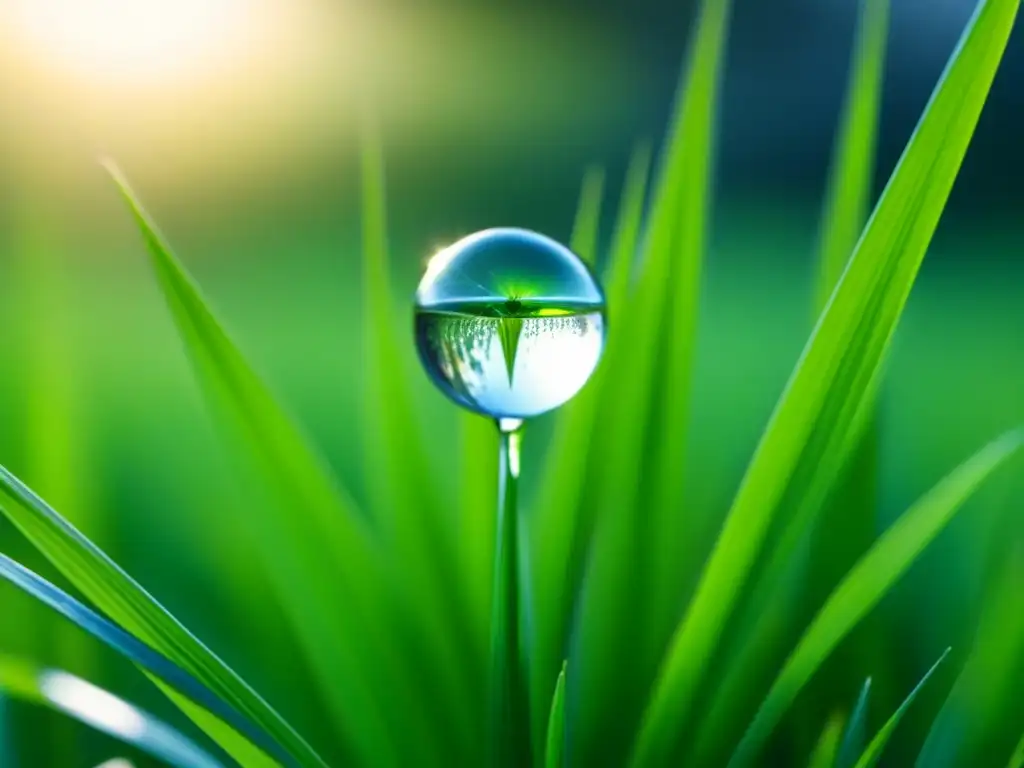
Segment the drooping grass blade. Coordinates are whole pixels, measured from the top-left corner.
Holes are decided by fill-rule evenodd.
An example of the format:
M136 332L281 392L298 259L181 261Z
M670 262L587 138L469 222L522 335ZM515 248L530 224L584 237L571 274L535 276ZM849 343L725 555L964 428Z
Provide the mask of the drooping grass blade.
M675 568L682 522L680 507L683 449L688 429L691 369L707 215L715 120L730 4L727 0L702 1L665 146L643 241L640 271L626 310L614 315L605 361L608 374L602 386L600 439L591 455L595 532L577 616L567 705L573 713L573 759L585 763L624 760L635 724L633 713L641 704L673 620L665 614L678 596L665 579ZM648 461L645 446L656 443L659 448Z
M393 750L416 751L430 736L421 711L410 711L403 723L405 739L395 739L389 717L397 718L401 712L381 700L395 682L396 659L393 635L385 631L388 623L385 572L378 553L352 500L338 485L315 450L243 356L209 308L192 278L172 253L117 169L107 165L143 236L155 274L214 417L231 441L232 453L265 502L252 506L238 528L253 538L278 597L321 683L320 691L342 735L364 760L380 760Z
M842 740L834 762L834 768L852 768L864 745L867 713L871 687L871 680L869 676L865 681L848 721L842 736Z
M7 695L34 704L50 707L97 730L134 746L152 756L178 768L222 768L222 764L184 735L144 710L78 677L59 670L38 668L29 662L12 657L0 656L0 689Z
M270 766L278 764L265 755L272 754L287 765L292 762L272 739L242 716L222 699L190 674L144 643L94 612L58 588L4 555L0 555L0 576L48 606L143 669L155 682L160 681L181 696L187 697L195 707L206 711L206 722L197 722L210 736L245 766Z
M666 757L689 717L702 674L747 579L784 495L799 497L799 487L815 487L836 470L837 456L844 453L862 407L870 399L881 363L953 183L1000 61L1020 0L986 0L979 7L939 83L867 227L780 400L745 475L687 612L678 626L661 669L634 752L634 765L655 765Z
M757 714L737 747L729 764L733 768L750 765L754 762L777 724L796 696L844 637L888 592L927 546L945 527L964 503L984 480L1019 450L1024 441L1024 431L1018 431L997 439L958 467L911 507L891 526L859 561L836 588L807 628L775 680Z
M563 667L557 679L551 703L548 720L545 754L545 768L562 768L563 762L565 731L565 698L566 664L563 663Z
M915 687L874 737L861 754L856 763L854 768L872 768L876 764L889 740L908 709L924 685L949 654L951 649L947 649L925 674Z

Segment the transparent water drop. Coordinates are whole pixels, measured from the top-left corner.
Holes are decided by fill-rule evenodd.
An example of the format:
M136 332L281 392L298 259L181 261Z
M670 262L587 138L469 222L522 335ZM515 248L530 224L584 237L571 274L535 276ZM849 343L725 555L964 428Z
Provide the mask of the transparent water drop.
M591 376L603 351L606 324L604 296L592 274L576 255L552 239L523 229L488 229L459 240L433 257L416 293L415 324L418 353L431 378L449 397L467 408L497 418L528 418L558 407L575 395Z

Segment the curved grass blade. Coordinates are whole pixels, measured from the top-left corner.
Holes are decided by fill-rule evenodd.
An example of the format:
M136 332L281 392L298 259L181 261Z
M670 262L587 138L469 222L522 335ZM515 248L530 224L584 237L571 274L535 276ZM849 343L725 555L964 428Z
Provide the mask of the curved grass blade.
M548 721L545 756L545 768L562 768L565 733L565 700L566 664L564 663L557 679L555 688L552 698Z
M809 768L835 768L836 758L843 732L844 718L839 712L830 717L812 753L808 764Z
M713 151L712 139L731 2L725 0L702 1L665 148L643 246L641 270L617 335L610 335L605 363L608 372L602 408L602 438L592 455L591 466L596 520L593 546L583 586L572 654L574 669L568 704L573 713L574 759L583 763L624 761L635 729L635 711L640 709L673 621L672 608L679 595L666 584L666 573L674 573L683 518L679 504L682 497L681 470L689 418L690 380ZM647 444L659 445L651 462L644 461ZM642 558L645 568L634 567ZM632 513L641 506L645 514Z
M191 675L148 646L23 566L0 553L0 576L57 612L143 669L155 681L161 681L173 691L191 700L192 706L205 710L207 722L198 724L227 751L247 766L271 766L277 764L266 755L273 755L286 764L293 763L276 743Z
M585 171L570 241L570 249L592 268L596 265L600 221L605 181L605 170L600 166L590 166Z
M529 551L535 553L525 578L530 593L523 603L532 612L526 625L532 633L530 676L531 709L533 713L532 732L541 733L549 695L566 652L569 619L583 569L584 554L591 537L597 504L585 494L596 420L602 403L602 391L611 368L605 361L582 391L558 413L555 434L548 452L536 513L527 518L531 538ZM634 151L626 176L618 208L607 273L606 295L609 317L609 337L613 339L621 332L619 320L626 310L632 270L638 246L650 163L650 148L643 144Z
M971 651L947 698L933 722L915 764L917 768L957 768L961 766L1000 765L1013 746L1020 723L1020 682L1024 664L1024 613L1021 609L1021 585L1024 581L1024 548L1010 551L1010 558L989 590Z
M733 768L752 764L779 721L799 692L844 637L888 592L927 546L943 529L980 484L1024 445L1024 431L1017 431L1004 436L991 443L956 469L906 511L859 561L836 588L807 628L780 672L751 724L737 747L729 764Z
M867 711L872 679L868 677L865 681L843 733L841 743L834 761L835 768L851 768L863 748L865 736Z
M322 696L351 749L368 762L389 760L388 752L417 744L422 732L410 730L420 721L411 716L404 739L398 740L386 718L389 709L380 699L391 686L395 667L394 638L385 632L387 603L377 591L386 582L380 560L353 501L343 492L307 440L242 355L209 308L192 278L176 259L115 166L105 165L134 217L145 242L153 268L212 413L227 434L250 479L262 492L262 503L251 508L240 527L253 536L278 597L318 678Z
M659 674L635 748L634 764L646 766L663 760L689 715L708 658L712 655L758 555L783 496L799 500L801 487L816 487L819 463L827 473L834 471L834 453L845 451L861 408L870 399L878 371L972 135L1014 21L1020 0L983 0L950 61L868 225L775 410L746 473L685 616L677 628Z
M876 764L893 733L918 694L925 684L949 654L950 650L948 648L925 674L915 687L874 737L862 753L856 763L854 768L872 768Z
M134 746L154 757L178 768L222 768L222 764L181 733L147 712L80 678L63 671L37 668L26 661L0 655L0 691L30 703L50 707L97 730Z

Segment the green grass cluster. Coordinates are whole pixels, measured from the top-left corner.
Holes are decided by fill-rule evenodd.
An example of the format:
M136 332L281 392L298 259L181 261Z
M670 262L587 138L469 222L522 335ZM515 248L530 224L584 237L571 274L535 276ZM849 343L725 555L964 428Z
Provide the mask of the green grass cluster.
M996 436L920 497L879 536L874 533L876 402L888 348L973 133L1014 21L1020 0L982 0L873 211L871 185L888 15L886 0L866 0L822 224L815 325L750 460L712 547L698 552L684 481L702 257L706 249L717 99L730 11L728 0L704 0L657 173L649 185L649 151L638 149L628 173L604 267L611 327L605 359L593 381L557 418L537 496L522 508L519 568L520 674L529 714L515 736L518 749L494 755L488 723L489 653L498 438L494 425L476 415L463 415L458 493L450 498L432 470L430 439L420 431L403 348L412 342L393 330L382 151L370 129L363 144L363 382L367 420L362 453L369 510L358 506L232 340L116 169L110 168L145 239L151 264L203 393L254 503L234 525L265 571L273 601L287 620L291 650L304 660L333 742L315 746L100 549L10 473L0 470L0 509L78 593L75 597L3 555L0 574L133 662L208 738L203 744L86 682L12 657L0 657L0 687L6 696L54 707L174 765L323 766L324 748L348 766L526 765L733 766L785 763L864 768L875 764L943 655L894 711L872 715L871 681L849 691L849 707L823 711L813 707L815 677L839 653L861 681L892 640L877 632L853 649L843 645L978 487L1020 450L1024 432ZM1017 602L1024 563L1016 552L999 565L972 650L915 752L920 767L1024 765L1024 718L1008 702L1008 685L1024 658L1024 618ZM571 245L586 259L597 262L603 175L595 170L585 180ZM814 731L806 753L777 744L773 736L796 716Z

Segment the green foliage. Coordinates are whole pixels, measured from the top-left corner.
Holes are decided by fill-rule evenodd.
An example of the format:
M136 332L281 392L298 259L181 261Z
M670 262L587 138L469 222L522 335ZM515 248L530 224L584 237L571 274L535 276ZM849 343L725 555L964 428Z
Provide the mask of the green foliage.
M698 549L685 479L702 267L708 248L716 111L730 10L729 0L703 0L653 190L648 195L649 149L638 148L627 171L608 249L600 248L606 174L595 165L585 175L571 243L591 265L604 265L610 326L605 361L587 388L558 416L537 497L514 515L517 473L507 461L521 434L505 435L500 491L497 429L477 415L459 417L458 497L447 499L434 471L436 441L422 433L399 316L388 254L384 161L378 133L368 129L362 150L362 431L366 504L357 504L235 342L121 176L111 169L145 242L152 268L192 369L252 502L233 524L241 547L250 547L274 590L255 609L288 617L286 640L310 672L314 709L322 705L328 754L365 766L677 764L742 766L769 759L775 735L808 685L991 473L1008 461L1023 440L1019 431L998 439L947 475L873 542L871 492L853 503L844 488L860 493L875 487L874 461L857 462L873 433L873 412L887 351L979 117L1012 27L1020 0L982 0L869 220L870 199L888 12L886 0L866 0L822 224L817 323L774 409L710 551ZM10 473L0 470L0 510L99 613L8 559L6 577L139 665L206 735L243 765L326 765L298 732L109 557ZM1021 761L1020 722L1003 714L1011 707L1011 675L1024 660L1024 628L1013 597L1020 566L1013 558L1000 590L992 592L973 650L923 746L921 767ZM818 691L834 715L796 751L813 766L873 766L934 666L866 746L867 686L850 714L847 687ZM30 667L0 663L0 685L38 703L37 675ZM35 449L53 479L65 476L60 446L39 442ZM35 406L37 432L49 397L65 413L64 393L43 389ZM861 517L857 541L847 540L836 523L851 509ZM835 573L804 589L833 550Z

